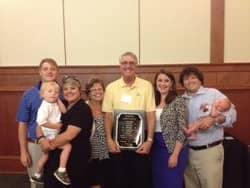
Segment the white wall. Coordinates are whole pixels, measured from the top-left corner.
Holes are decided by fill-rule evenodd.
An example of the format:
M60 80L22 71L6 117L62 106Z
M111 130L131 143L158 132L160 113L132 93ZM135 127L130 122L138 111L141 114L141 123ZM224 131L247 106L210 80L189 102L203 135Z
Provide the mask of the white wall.
M209 63L210 53L210 24L211 0L178 0L174 1L168 0L109 0L105 1L95 0L90 1L84 0L75 0L71 1L61 0L22 0L0 0L0 66L36 66L43 57L51 57L56 59L60 65L116 65L119 57L124 51L133 51L139 56L141 64L150 64L195 63ZM225 62L250 62L250 25L249 18L250 0L244 0L238 1L232 0L225 1L226 6L225 51Z
M174 0L176 1L168 0L143 0L141 3L141 60L142 64L157 64L166 63L170 64L177 63L209 63L210 53L210 13L211 9L210 4L210 0Z
M242 63L246 62L250 63L250 0L226 0L225 3L225 54L224 61L227 63L238 62L242 62Z
M43 57L54 57L58 62L58 64L64 64L64 50L63 39L62 4L60 0L22 0L24 1L16 0L0 0L0 66L22 66L37 65Z
M80 0L75 0L71 1L65 1L65 11L66 41L67 65L90 65L94 64L99 65L103 65L116 64L120 54L124 53L126 51L132 51L137 54L139 53L138 43L139 39L138 18L138 4L137 0L109 0L105 1L95 0L88 1Z

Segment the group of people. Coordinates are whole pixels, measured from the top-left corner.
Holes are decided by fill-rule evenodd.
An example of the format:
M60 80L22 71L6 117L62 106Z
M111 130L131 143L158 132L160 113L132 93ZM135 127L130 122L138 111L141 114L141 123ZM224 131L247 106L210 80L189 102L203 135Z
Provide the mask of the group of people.
M223 179L223 165L224 155L222 142L224 127L231 127L236 120L236 111L234 106L225 95L216 89L204 87L204 78L202 72L194 66L185 67L180 73L179 82L185 89L184 95L179 96L176 89L176 81L173 73L162 69L156 73L153 85L148 81L137 76L136 71L138 62L136 54L126 51L119 59L121 78L108 84L106 89L102 80L97 78L90 79L86 85L85 90L88 100L84 101L81 95L82 86L79 80L72 76L64 76L61 87L56 81L58 73L58 67L56 61L48 58L41 61L39 68L40 82L35 86L24 93L21 100L17 114L19 143L20 147L20 159L23 166L27 167L32 187L57 188L67 187L76 188L139 188L182 188L185 181L185 188L221 188ZM144 113L145 123L145 138L138 147L131 149L122 148L114 137L115 117L115 111L140 111Z

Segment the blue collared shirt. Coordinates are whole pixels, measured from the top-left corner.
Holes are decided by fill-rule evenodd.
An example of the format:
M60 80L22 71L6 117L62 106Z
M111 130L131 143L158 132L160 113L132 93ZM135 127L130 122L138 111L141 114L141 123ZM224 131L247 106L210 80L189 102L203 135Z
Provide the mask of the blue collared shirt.
M211 105L215 100L226 96L219 91L219 90L212 88L206 88L202 86L201 86L197 92L192 96L188 96L186 91L183 95L183 97L185 100L189 110L189 123L192 123L198 120L199 118L204 116L203 111L199 109L202 105L207 104ZM231 105L231 107L229 111L223 113L224 116L225 114L226 119L224 123L215 125L206 130L198 130L196 133L197 139L193 141L189 141L189 145L194 146L198 146L205 145L219 140L223 140L224 132L223 128L226 127L232 127L233 124L236 120L237 113L236 112L234 105Z
M37 126L36 122L37 112L39 107L40 107L42 100L39 93L41 85L41 83L40 81L37 85L25 91L21 99L18 110L16 115L16 119L18 122L22 122L26 123L27 127L28 133L27 137L33 140L37 139L36 138L36 126Z

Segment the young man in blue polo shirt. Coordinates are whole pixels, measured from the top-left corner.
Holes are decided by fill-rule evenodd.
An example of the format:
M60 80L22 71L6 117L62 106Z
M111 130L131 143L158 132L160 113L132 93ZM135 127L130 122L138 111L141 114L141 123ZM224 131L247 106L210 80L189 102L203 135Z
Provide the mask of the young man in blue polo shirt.
M20 149L20 159L23 166L27 167L29 178L33 173L34 175L35 165L41 154L40 146L36 143L37 139L36 134L36 129L37 123L36 125L37 112L42 100L40 96L40 87L43 82L54 81L56 80L58 73L58 68L57 64L55 60L50 58L45 58L40 62L39 69L40 81L33 87L24 92L20 102L16 117L16 119L18 122L18 137ZM38 185L32 182L31 183L31 188L41 188L43 185Z

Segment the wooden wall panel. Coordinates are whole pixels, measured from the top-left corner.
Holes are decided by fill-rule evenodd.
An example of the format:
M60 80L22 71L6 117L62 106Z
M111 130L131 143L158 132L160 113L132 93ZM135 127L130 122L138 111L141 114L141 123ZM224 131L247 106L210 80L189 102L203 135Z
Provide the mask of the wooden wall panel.
M0 173L14 172L16 173L25 172L19 161L19 154L17 134L17 124L15 120L16 111L22 94L26 89L34 85L39 80L37 67L2 67L0 70L1 79L0 90L0 166ZM236 106L238 114L238 119L233 128L225 130L243 142L248 145L250 144L250 118L249 114L250 108L250 63L248 64L222 64L196 65L204 72L205 80L205 86L214 87L218 88L228 96ZM89 78L96 76L104 80L105 84L106 84L120 77L118 66L70 66L66 67L60 67L60 73L59 82L64 74L69 74L78 77L84 86ZM170 70L174 73L178 81L179 74L184 65L143 65L139 66L137 71L140 76L151 81L153 81L155 73L162 68ZM178 84L179 93L183 93L183 88Z
M250 114L249 116L250 108L250 89L240 89L232 90L228 89L230 90L222 90L233 102L236 106L237 112L237 121L234 126L235 127L226 129L226 133L227 132L231 134L240 140L248 145L250 145Z
M16 91L11 92L7 91L8 92L0 92L1 93L0 102L0 110L1 114L0 123L0 130L1 134L0 139L0 156L4 156L9 155L14 156L18 154L17 130L17 124L15 119L15 115L17 110L17 105L19 101L21 94L20 92L14 92Z
M222 64L224 61L224 22L225 18L224 14L225 10L225 0L211 0L211 20L210 43L210 60L211 64Z

